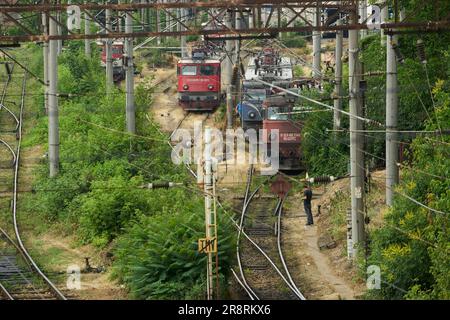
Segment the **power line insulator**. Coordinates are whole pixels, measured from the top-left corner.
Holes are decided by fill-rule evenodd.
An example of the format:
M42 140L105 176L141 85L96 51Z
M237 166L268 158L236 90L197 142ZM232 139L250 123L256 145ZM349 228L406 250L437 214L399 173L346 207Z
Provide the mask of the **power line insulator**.
M425 52L425 48L424 43L422 39L418 39L416 45L418 56L420 61L424 64L428 63L427 62Z
M336 180L337 178L333 176L319 176L317 177L309 178L308 181L310 183L323 183L332 182Z
M232 79L231 81L232 85L236 85L238 77L238 67L236 66L233 67Z
M398 45L394 45L393 47L398 63L403 64L405 59L404 56L400 50L399 46Z
M241 62L240 64L241 74L244 75L245 73L245 69L243 64Z

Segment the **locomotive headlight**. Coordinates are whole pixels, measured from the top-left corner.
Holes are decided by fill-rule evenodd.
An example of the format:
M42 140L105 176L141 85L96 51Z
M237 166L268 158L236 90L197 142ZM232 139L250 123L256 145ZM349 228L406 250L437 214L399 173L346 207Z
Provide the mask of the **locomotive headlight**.
M189 87L186 83L184 86L183 84L183 89L186 90L190 89L189 88Z
M255 117L255 113L253 112L249 112L248 116L250 117L248 118L254 118Z
M213 90L214 86L210 84L209 86L208 84L208 89L211 90Z

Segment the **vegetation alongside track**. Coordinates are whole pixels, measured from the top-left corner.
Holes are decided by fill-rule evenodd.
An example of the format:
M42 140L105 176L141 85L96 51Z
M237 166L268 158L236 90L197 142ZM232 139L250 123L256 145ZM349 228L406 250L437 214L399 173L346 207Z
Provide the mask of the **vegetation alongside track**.
M59 78L60 92L74 94L68 98L60 97L60 111L61 167L59 177L48 179L48 167L45 162L40 166L33 187L34 193L22 198L26 211L31 215L37 215L52 229L56 228L66 234L76 234L80 243L90 243L101 249L108 250L113 256L114 276L129 288L132 297L146 299L202 298L205 291L204 275L205 255L197 253L197 239L204 236L203 198L196 186L164 190L147 190L140 188L144 183L158 180L184 182L191 181L183 167L177 167L171 164L169 147L166 142L168 138L160 134L155 123L151 124L145 119L146 110L151 102L151 94L141 87L136 88L137 120L137 137L124 134L125 120L124 105L125 95L119 88L115 88L109 97L105 95L104 72L96 61L100 60L96 55L90 60L85 58L79 43L73 42L59 58ZM220 250L221 278L223 282L229 266L231 229L228 218L220 220L219 236L221 240ZM47 117L41 116L34 128L26 137L25 145L47 144ZM34 60L39 51L33 50ZM37 99L37 103L42 103L42 99Z
M164 190L147 190L140 188L144 183L159 180L186 182L191 180L183 168L171 165L170 150L155 124L145 120L144 115L153 95L145 80L136 89L138 136L125 135L124 93L117 87L106 97L104 70L99 67L97 54L91 59L85 59L80 42L70 42L59 60L60 110L61 172L57 178L49 179L46 161L42 161L33 184L33 193L21 196L21 205L38 229L52 228L67 234L76 234L79 243L88 243L108 252L113 256L113 276L129 288L131 297L146 299L164 299L203 298L205 256L196 253L196 240L204 235L203 198L195 186ZM370 223L369 242L364 259L358 262L360 269L364 271L369 264L381 267L382 289L366 293L366 298L401 299L450 299L450 284L448 215L450 211L449 148L449 135L414 138L401 137L407 144L401 183L397 189L394 204L383 217L381 226ZM446 130L450 122L450 55L448 34L427 34L423 37L427 59L426 70L417 58L414 45L418 36L404 35L400 37L400 49L406 60L399 67L399 130ZM349 149L348 131L333 134L325 130L332 128L332 115L329 111L298 116L304 123L302 146L310 175L343 175L348 173ZM385 75L368 77L365 93L365 117L384 123ZM365 72L385 71L385 49L380 44L379 35L371 35L363 40L361 57ZM219 214L219 224L221 279L224 284L231 263L233 230L227 216ZM367 160L370 170L384 166L384 133L369 133L367 139ZM344 242L346 217L343 213L349 200L347 196L341 196L332 204L339 208L331 211L335 238ZM45 145L47 140L47 119L41 110L36 125L25 137L23 146ZM28 47L30 66L36 73L42 74L41 49L32 45ZM302 34L291 34L283 40L288 47L298 47L306 45ZM318 98L329 99L333 87L325 82L323 93L312 91L305 94ZM348 95L348 72L344 68L343 79L344 96ZM152 48L149 52L155 64L163 63ZM432 18L431 6L425 6L421 14ZM36 104L43 106L43 95L36 95ZM342 128L348 128L348 117L342 117ZM401 1L409 11L409 5L415 1ZM377 126L369 125L366 129L379 130ZM348 103L344 100L344 109L348 110Z
M448 223L450 208L450 183L449 176L450 160L449 147L450 139L448 135L426 135L415 139L401 136L400 140L405 141L405 162L403 162L401 183L396 190L394 205L383 218L383 225L369 233L369 245L367 253L367 263L360 261L361 270L371 264L380 266L382 278L382 290L372 290L367 293L367 298L399 299L403 298L416 299L448 299L450 295L450 264L449 253L450 235L448 229ZM404 63L399 65L399 130L448 130L450 121L450 50L448 46L450 35L443 33L420 35L424 42L427 61L426 67L418 60L415 45L418 35L404 35L400 37L400 50L405 58ZM332 114L328 112L321 112L304 115L303 146L310 174L327 174L340 175L348 172L348 162L349 146L348 133L339 133L335 135L325 129L332 129ZM385 75L367 77L367 90L365 94L366 108L365 117L384 123L385 112ZM385 48L381 46L379 35L372 35L362 41L362 60L365 72L385 71ZM384 166L384 134L367 133L367 162L371 169ZM348 70L344 70L343 84L344 96L348 94ZM433 15L431 6L426 6L420 14L429 17ZM326 85L322 98L328 98L333 88ZM411 199L415 200L442 213L425 208L415 203ZM348 129L348 117L343 117L343 127ZM375 126L366 126L367 130L380 130ZM405 1L407 11L410 5L415 1ZM309 92L311 96L320 97L317 92ZM344 228L346 219L338 219ZM348 103L344 100L344 109L348 110ZM428 84L426 71L430 78Z

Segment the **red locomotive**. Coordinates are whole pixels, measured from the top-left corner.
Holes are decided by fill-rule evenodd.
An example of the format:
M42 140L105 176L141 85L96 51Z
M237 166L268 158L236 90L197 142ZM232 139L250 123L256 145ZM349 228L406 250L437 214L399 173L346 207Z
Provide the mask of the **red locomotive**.
M114 81L122 81L125 77L125 71L123 63L124 48L124 44L122 40L117 40L112 43L111 49L112 48L113 75ZM100 41L96 43L101 47L101 66L106 68L106 47L104 41Z
M296 173L304 169L304 168L301 162L301 150L300 146L301 140L301 126L291 120L291 113L296 98L287 94L279 94L267 97L263 104L264 112L263 129L265 129L262 141L268 144L267 148L270 152L270 144L273 139L277 139L276 133L271 131L278 128L279 154L279 169L282 171L286 171Z
M220 60L216 59L208 58L206 50L193 50L192 58L181 59L177 64L178 86L178 96L179 104L184 110L191 111L213 111L219 106L221 94L221 65Z

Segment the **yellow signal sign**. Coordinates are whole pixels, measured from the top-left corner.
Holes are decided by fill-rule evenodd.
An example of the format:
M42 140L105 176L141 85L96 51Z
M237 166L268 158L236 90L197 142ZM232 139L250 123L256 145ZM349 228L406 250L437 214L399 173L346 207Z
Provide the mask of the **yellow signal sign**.
M217 240L214 236L214 238L200 238L198 241L198 251L202 253L216 253L217 251Z

